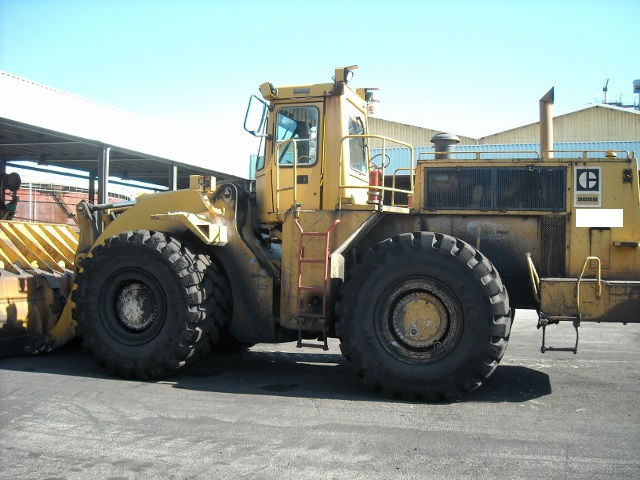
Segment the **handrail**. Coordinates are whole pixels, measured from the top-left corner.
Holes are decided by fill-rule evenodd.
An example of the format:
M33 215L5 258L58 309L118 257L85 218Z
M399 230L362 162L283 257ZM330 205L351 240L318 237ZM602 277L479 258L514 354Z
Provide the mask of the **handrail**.
M275 212L278 216L280 212L279 208L280 200L280 192L284 191L293 190L293 205L297 204L297 175L298 157L297 142L311 142L312 138L302 139L296 139L292 138L287 140L277 141L275 145L275 155L274 160L276 172L276 181ZM279 154L281 146L288 144L293 144L293 186L280 188L280 163Z
M581 159L585 160L592 159L602 160L602 158L596 158L587 156L590 153L605 153L605 158L612 158L612 157L607 154L614 153L625 153L625 159L630 159L634 158L635 152L632 152L624 150L615 150L610 149L606 150L550 150L550 152L559 153L578 153L582 154ZM618 157L613 157L614 158Z
M508 150L504 151L496 150L487 151L479 150L455 150L447 152L419 152L417 162L435 160L447 160L447 158L438 159L432 158L426 158L427 156L446 155L450 157L454 156L469 155L474 155L476 160L482 160L484 155L491 154L509 155L514 154L530 154L535 156L532 158L519 158L516 160L530 160L543 161L538 151L532 150ZM607 149L609 150L550 150L550 152L557 153L576 153L580 154L580 160L605 160L611 158L623 158L621 157L612 157L607 155L612 153L619 154L624 154L624 159L629 160L635 158L635 151ZM548 161L554 161L571 160L571 158L553 158ZM597 153L605 155L602 157L591 157L588 155Z
M597 261L597 271L596 275L597 283L597 291L596 295L599 299L601 296L602 291L601 284L601 262L598 256L587 256L584 263L580 274L577 281L576 290L576 305L578 318L580 318L580 284L582 280L585 270L589 261Z
M382 141L382 158L385 159L386 147L386 142L391 142L408 148L410 152L410 170L414 170L414 149L410 144L388 137L382 135L368 134L355 134L343 136L340 143L340 159L339 164L340 174L339 191L346 189L370 189L371 185L351 185L345 184L343 164L344 160L344 144L345 140L357 138L368 139L376 139ZM410 175L410 190L398 189L394 187L388 187L384 186L384 172L385 168L383 159L380 170L382 178L382 185L376 187L376 189L383 193L380 196L379 205L382 206L384 202L384 192L392 192L405 193L409 195L414 195L414 180L413 175ZM371 166L367 160L367 170L366 174L368 179L370 178ZM340 194L338 201L338 208L342 209L342 194ZM392 198L392 206L394 199Z
M540 280L537 271L533 262L531 258L531 254L527 251L526 255L529 273L532 287L535 301L540 305Z
M449 156L454 155L475 155L475 160L482 160L482 155L489 154L501 154L505 155L514 154L530 154L535 156L532 158L528 158L525 160L533 160L542 161L539 152L534 150L500 151L476 151L470 150L468 151L458 150L446 152L418 152L418 161L426 161L431 160L422 156L430 155L445 155ZM445 158L435 160L448 160Z
M414 173L414 169L412 168L398 168L393 172L392 177L392 187L391 204L395 206L395 196L396 174L399 172L404 171L408 171L410 176L413 177ZM409 206L409 204L406 205Z

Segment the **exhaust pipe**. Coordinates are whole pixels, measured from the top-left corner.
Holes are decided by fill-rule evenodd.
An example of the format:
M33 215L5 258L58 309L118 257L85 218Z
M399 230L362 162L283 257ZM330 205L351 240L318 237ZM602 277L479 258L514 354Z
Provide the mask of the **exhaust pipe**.
M540 147L543 161L553 159L553 127L552 108L551 106L554 102L554 89L553 87L539 100L540 118Z
M460 143L460 139L455 134L443 133L438 133L429 140L433 143L435 152L435 159L450 159L450 152L454 151L454 146L459 143Z

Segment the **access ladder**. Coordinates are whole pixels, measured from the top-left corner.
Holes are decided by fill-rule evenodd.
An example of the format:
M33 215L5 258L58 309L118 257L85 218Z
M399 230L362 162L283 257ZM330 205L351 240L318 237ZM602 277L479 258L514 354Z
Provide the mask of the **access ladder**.
M337 218L331 225L327 231L313 231L305 232L296 217L295 223L298 228L300 233L299 238L298 275L296 299L297 309L298 337L297 348L304 346L319 347L319 344L302 344L302 328L304 319L320 319L322 323L323 350L328 350L326 325L327 315L327 307L329 276L330 239L331 233L340 222ZM321 286L311 286L303 284L303 266L306 264L320 264L324 266L324 276ZM304 240L308 237L323 237L325 240L324 254L323 258L306 258L304 255ZM306 291L318 292L322 294L322 308L321 313L315 313L304 311L303 304L304 298L302 293Z

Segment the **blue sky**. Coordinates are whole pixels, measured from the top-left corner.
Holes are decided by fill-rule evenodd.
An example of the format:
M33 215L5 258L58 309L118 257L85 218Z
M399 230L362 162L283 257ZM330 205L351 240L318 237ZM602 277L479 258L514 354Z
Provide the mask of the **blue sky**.
M381 87L379 117L465 135L480 136L538 120L538 99L552 86L556 87L555 113L563 113L601 101L604 79L609 78L609 99L633 104L632 81L640 76L638 38L639 0L493 2L341 1L301 2L125 0L0 0L0 69L54 87L198 133L211 140L211 167L246 176L248 155L256 149L252 138L241 129L247 99L264 80L277 84L316 83L329 81L335 67L358 64L354 86Z

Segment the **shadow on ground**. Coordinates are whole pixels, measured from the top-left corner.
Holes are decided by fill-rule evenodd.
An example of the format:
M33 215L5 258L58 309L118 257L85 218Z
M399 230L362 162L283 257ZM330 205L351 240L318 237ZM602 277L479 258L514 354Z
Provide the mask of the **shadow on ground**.
M215 355L202 359L196 364L171 377L159 381L180 389L228 393L314 398L329 398L347 400L392 401L365 387L351 372L345 359L339 354L302 352L298 353L255 351L251 350L234 355ZM471 402L523 402L550 394L551 388L548 374L524 366L501 365L479 390L462 396L461 400ZM59 375L102 378L114 378L103 370L77 345L72 345L47 355L18 357L0 360L0 370L24 371Z

